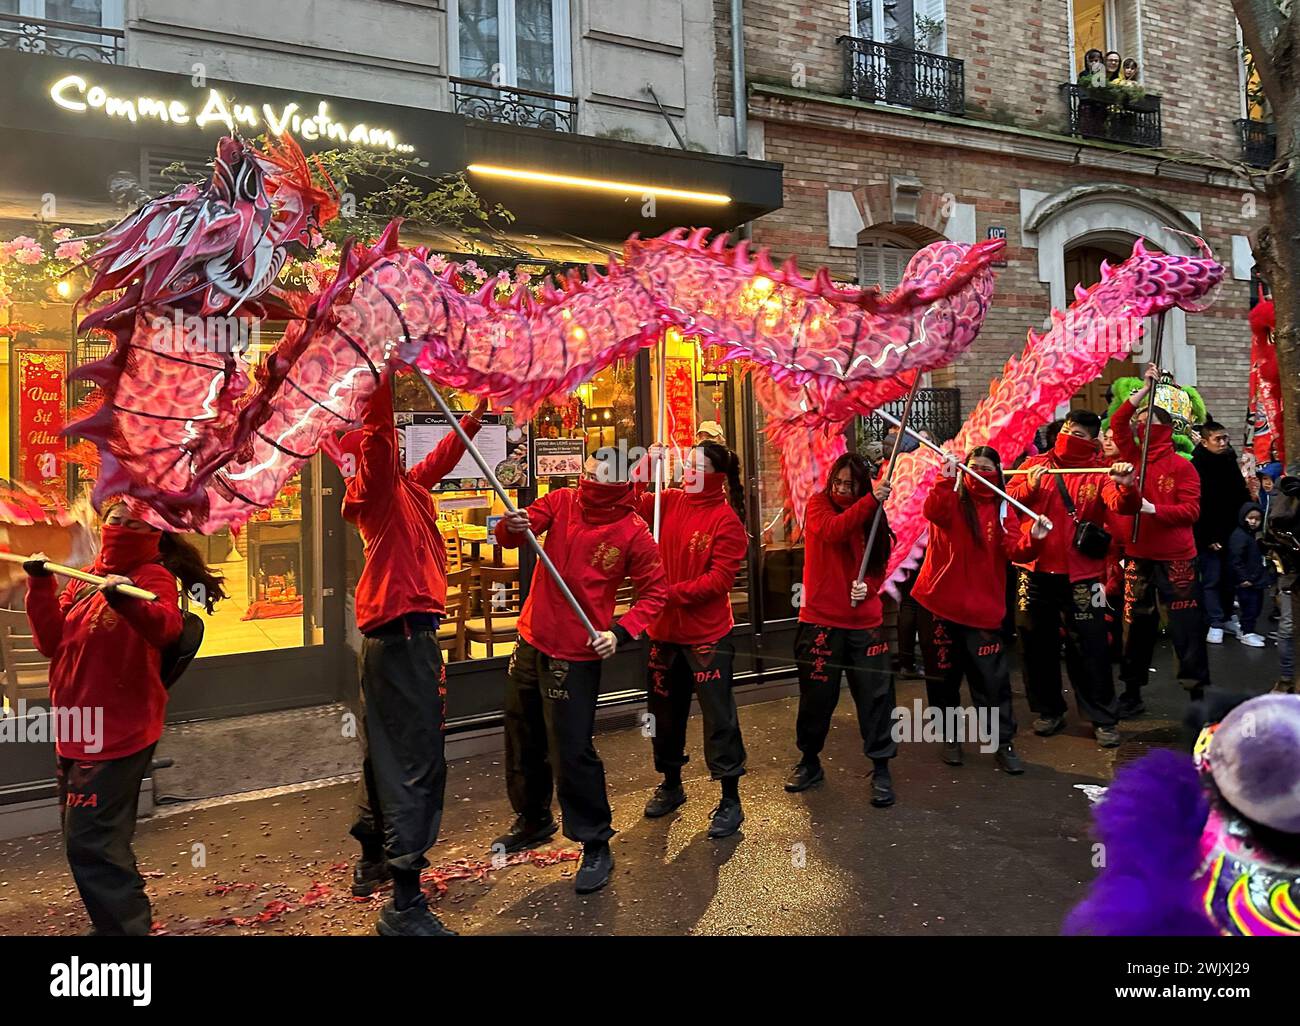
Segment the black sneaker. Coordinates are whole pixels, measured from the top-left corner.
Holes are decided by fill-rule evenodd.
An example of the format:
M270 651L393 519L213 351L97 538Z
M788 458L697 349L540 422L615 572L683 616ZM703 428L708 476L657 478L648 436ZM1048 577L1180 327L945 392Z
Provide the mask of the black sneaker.
M1011 743L1005 743L998 748L995 755L995 760L1008 775L1018 775L1024 773L1025 769L1023 763Z
M1140 697L1125 695L1120 698L1117 711L1120 719L1131 719L1141 715L1145 712L1145 706Z
M1102 748L1113 748L1117 747L1121 744L1122 738L1116 727L1112 725L1099 725L1095 727L1094 734L1098 745Z
M896 798L892 783L892 777L888 768L874 770L872 780L871 805L877 808L886 808L895 804Z
M943 744L941 752L941 758L944 763L950 766L962 766L964 762L963 750L960 742L954 741L948 741Z
M739 800L724 797L712 813L710 825L708 831L708 837L714 839L720 839L736 834L745 818Z
M575 891L579 894L588 894L603 888L608 882L614 863L611 849L608 842L589 842L584 844L581 865L575 877Z
M670 813L684 804L688 798L683 788L679 783L675 788L664 783L660 783L645 806L644 815L648 818L660 818Z
M898 671L897 676L900 681L912 681L925 679L925 675L923 669L915 668L908 668Z
M796 793L801 792L824 780L824 772L819 762L812 763L800 762L792 771L786 781L784 787L787 792Z
M405 909L399 911L391 900L382 909L376 924L377 933L382 936L457 936L457 933L443 924L439 918L430 911L425 900L422 899Z
M546 820L538 822L528 822L522 815L517 817L509 831L495 839L491 845L494 850L500 846L507 854L522 851L544 843L558 831L558 824L548 811Z
M391 881L391 870L385 860L372 861L362 857L354 864L351 892L355 897L368 897Z
M1057 716L1044 716L1035 720L1032 729L1037 736L1048 737L1055 735L1064 729L1066 725L1066 716L1062 714Z

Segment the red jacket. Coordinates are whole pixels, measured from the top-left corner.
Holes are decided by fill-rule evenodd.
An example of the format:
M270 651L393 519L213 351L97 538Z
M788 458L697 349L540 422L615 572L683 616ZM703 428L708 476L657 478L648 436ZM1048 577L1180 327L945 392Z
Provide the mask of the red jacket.
M668 597L663 612L646 630L653 640L688 645L714 643L726 635L734 624L730 594L736 576L748 553L748 536L740 519L729 504L724 488L725 474L717 473L705 475L702 490L665 489L662 499L659 546L668 584ZM639 495L640 515L648 524L653 522L654 494L644 491Z
M1193 527L1199 517L1201 488L1199 475L1191 461L1178 455L1172 444L1172 428L1155 423L1149 448L1145 484L1141 497L1151 502L1156 511L1140 516L1140 532L1136 542L1132 542L1132 515L1140 509L1140 499L1135 488L1109 502L1113 511L1124 515L1121 526L1126 557L1163 561L1193 559L1197 553ZM1124 460L1134 463L1136 475L1140 471L1141 444L1135 436L1131 422L1137 409L1131 402L1125 400L1111 417L1114 442Z
M635 639L661 614L669 593L659 551L644 521L639 517L630 485L602 483L583 479L577 487L552 490L526 508L534 535L545 535L545 551L597 630L611 630L618 587L629 576L637 590L637 600L617 624ZM535 569L518 625L520 635L531 645L551 657L571 661L590 661L596 658L585 629L545 568L539 564ZM517 547L524 543L524 536L510 531L504 518L496 526L496 538L502 546Z
M421 463L407 472L402 469L398 450L390 381L386 378L370 399L362 429L356 473L348 482L342 509L343 517L357 526L364 545L365 563L355 593L357 628L364 633L408 613L444 614L446 595L446 547L437 527L437 509L429 490L454 468L466 450L454 432L447 435ZM468 414L460 422L471 439L479 430L479 422Z
M161 652L178 638L182 626L176 578L157 561L157 535L146 535L154 541L154 551L144 560L114 565L103 555L89 568L94 574L119 573L158 596L157 602L116 595L110 604L94 586L71 580L61 593L54 576L29 577L26 610L38 650L51 659L49 677L51 706L61 709L102 712L102 724L98 727L81 717L81 737L57 737L57 755L83 761L103 761L133 755L160 740L168 694L160 678ZM79 603L73 601L83 589L92 589Z
M1030 562L1041 552L1044 540L1034 539L1018 513L1009 507L1001 518L1002 499L991 493L972 492L980 531L978 539L972 536L962 501L950 479L939 478L926 499L922 513L931 523L925 560L912 590L912 597L936 617L964 626L986 630L999 629L1006 616L1007 562ZM1063 530L1054 521L1054 531Z
M849 629L866 629L878 627L883 621L883 612L878 591L881 580L868 577L869 596L855 608L851 605L851 587L857 578L866 546L866 535L879 503L869 492L841 511L822 491L808 501L805 516L805 556L799 621L816 625Z
M1068 574L1071 581L1100 579L1105 576L1107 558L1093 559L1085 556L1074 547L1075 522L1070 516L1057 482L1063 481L1075 507L1075 515L1106 530L1110 504L1131 503L1137 494L1132 487L1118 486L1106 475L1078 474L1059 475L1044 474L1037 489L1030 487L1028 475L1014 475L1008 479L1007 492L1038 513L1047 516L1055 527L1048 535L1037 558L1027 566L1032 571L1055 574ZM1055 451L1026 459L1019 468L1025 470L1041 464L1051 468L1068 467L1093 467L1104 468L1108 466L1094 445L1091 457L1082 451L1089 443L1062 433ZM1071 452L1063 453L1059 449L1070 446Z

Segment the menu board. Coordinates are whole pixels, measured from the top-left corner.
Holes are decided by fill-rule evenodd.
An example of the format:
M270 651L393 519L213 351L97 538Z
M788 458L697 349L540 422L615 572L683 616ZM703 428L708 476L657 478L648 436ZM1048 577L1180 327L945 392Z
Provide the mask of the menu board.
M553 477L579 476L582 472L585 461L586 442L580 438L539 439L534 440L534 472L537 479Z
M482 425L473 442L504 487L513 488L526 485L526 465L510 458L512 450L527 441L527 435L520 430L503 422L499 414L488 414L483 417ZM403 450L403 465L408 471L424 460L453 429L442 415L425 413L397 413L396 421L401 431ZM449 491L489 487L488 483L474 457L467 451L441 482L433 487L433 491ZM516 440L510 439L512 433L518 436Z

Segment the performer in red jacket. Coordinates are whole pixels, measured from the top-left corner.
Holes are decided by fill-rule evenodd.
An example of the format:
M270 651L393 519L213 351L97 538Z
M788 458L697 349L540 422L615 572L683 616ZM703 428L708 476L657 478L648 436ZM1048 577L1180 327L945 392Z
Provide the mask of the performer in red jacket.
M591 456L578 487L552 490L523 510L507 515L496 526L497 542L511 548L523 544L525 531L546 535L545 550L599 634L595 644L550 575L541 567L535 569L518 624L519 638L510 662L505 706L507 790L517 817L511 828L494 842L494 849L512 852L535 846L553 835L557 828L550 809L553 785L561 806L565 836L583 845L583 860L574 881L577 893L590 893L606 885L614 863L609 841L613 835L603 765L592 742L602 662L643 632L662 612L669 593L658 549L637 508L631 484L611 480L608 463ZM637 600L617 623L613 622L618 586L629 576L637 590Z
M659 546L668 585L668 598L662 613L647 629L651 642L648 661L647 712L654 718L652 739L656 769L665 777L645 807L645 816L658 819L686 802L680 771L688 760L685 749L692 694L698 696L703 722L705 759L712 777L721 783L722 799L711 815L710 838L734 835L744 820L739 794L739 777L744 774L746 758L732 686L735 647L728 636L734 624L730 594L749 547L744 524L744 496L737 454L716 442L706 441L688 451L681 488L665 489L662 494ZM653 523L654 493L640 488L640 517Z
M1117 512L1131 516L1141 508L1138 541L1130 543L1132 522L1127 516L1124 523L1126 554L1125 646L1120 675L1125 687L1118 706L1121 719L1136 716L1145 711L1140 689L1145 686L1159 628L1159 611L1165 611L1177 659L1177 678L1193 699L1198 699L1210 682L1206 641L1206 627L1194 529L1200 510L1200 478L1193 464L1173 450L1172 413L1160 406L1158 391L1143 492L1113 506ZM1145 395L1159 383L1160 369L1153 364L1147 367L1145 384L1122 403L1110 419L1115 443L1126 460L1140 465L1143 433L1147 427Z
M29 576L26 609L37 648L51 660L49 674L51 721L56 726L57 782L65 850L75 882L92 923L93 935L148 935L152 923L151 908L132 848L140 789L163 729L167 692L160 675L164 650L179 638L182 628L177 581L209 611L225 596L221 576L210 572L194 548L174 534L161 532L140 519L141 509L124 501L110 503L102 531L100 552L88 571L107 578L101 587L72 580L61 593L40 552L23 565ZM156 601L124 596L116 588L130 583L156 594Z
M981 482L965 477L954 482L957 467L949 460L925 501L923 513L930 522L928 550L912 594L922 608L921 640L925 659L929 705L943 710L945 726L943 760L952 766L962 764L960 700L961 676L966 676L976 710L988 710L986 729L996 737L979 737L981 742L997 741L996 760L1007 773L1020 774L1025 769L1012 744L1016 729L1012 709L1009 665L1001 628L1005 615L1008 562L1029 562L1039 555L1053 523L1041 516L1027 532L1017 513ZM965 461L972 470L1005 490L999 455L995 448L976 447Z
M1039 715L1032 728L1040 736L1053 736L1066 726L1066 705L1062 692L1061 665L1062 633L1065 641L1065 661L1080 716L1091 722L1099 746L1116 747L1120 742L1114 682L1108 648L1104 576L1106 555L1084 554L1075 544L1075 530L1063 529L1049 534L1037 559L1019 570L1018 617L1022 635L1024 676L1030 708ZM1020 468L1029 472L1012 478L1007 492L1055 523L1071 527L1087 522L1104 531L1107 514L1106 495L1120 485L1132 485L1132 465L1118 461L1112 466L1112 481L1094 474L1051 474L1051 470L1104 467L1097 440L1102 420L1089 410L1073 410L1068 414L1050 452L1027 459Z
M898 752L891 728L896 695L888 647L882 628L883 617L879 588L888 559L891 535L884 518L876 535L865 584L856 584L873 517L891 490L887 481L873 482L870 465L861 456L845 453L832 465L824 491L810 498L805 514L805 554L795 651L801 688L795 739L802 756L784 784L787 791L800 792L825 779L820 758L840 694L842 676L847 673L866 755L873 763L871 804L885 808L896 802L889 762Z
M447 771L444 753L445 671L436 633L446 602L446 554L430 489L451 472L464 454L464 446L451 431L422 462L407 472L401 465L394 418L391 380L386 376L371 398L361 431L344 437L340 447L357 459L342 506L343 517L356 525L364 544L365 562L355 594L357 626L363 636L361 659L361 706L363 770L358 789L358 815L351 832L363 849L353 873L353 894L367 896L391 876L394 896L380 911L376 930L382 935L434 936L452 934L429 909L419 884L420 871L429 865L424 853L435 843L442 814ZM477 434L485 400L460 422L470 438Z

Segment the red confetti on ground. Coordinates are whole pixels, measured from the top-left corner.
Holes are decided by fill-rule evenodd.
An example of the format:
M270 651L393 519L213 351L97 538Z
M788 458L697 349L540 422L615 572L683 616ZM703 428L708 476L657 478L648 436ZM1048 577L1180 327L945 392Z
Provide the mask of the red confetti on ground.
M332 897L332 890L329 884L315 881L301 899L302 905L315 905Z
M431 884L438 897L448 892L448 881L467 879L482 880L495 870L523 864L530 864L544 868L566 861L577 861L582 853L577 849L539 851L527 851L488 861L457 860L444 866L430 868L421 874L421 884Z
M224 896L235 890L255 890L257 885L250 883L218 883L204 892L206 896Z

